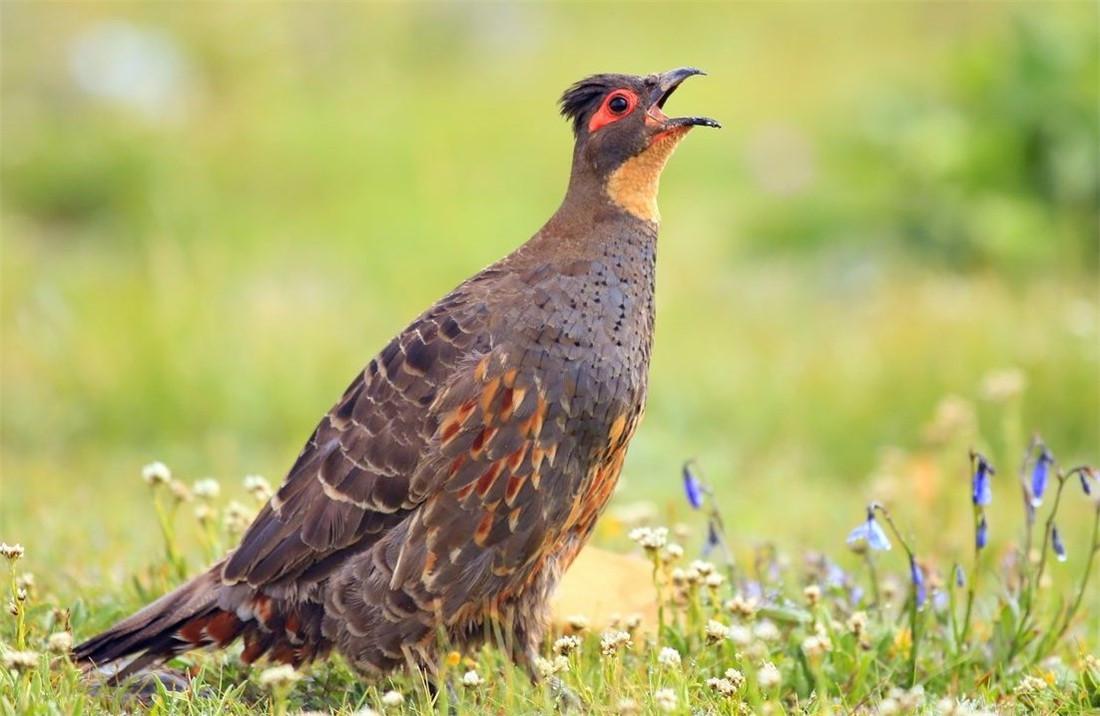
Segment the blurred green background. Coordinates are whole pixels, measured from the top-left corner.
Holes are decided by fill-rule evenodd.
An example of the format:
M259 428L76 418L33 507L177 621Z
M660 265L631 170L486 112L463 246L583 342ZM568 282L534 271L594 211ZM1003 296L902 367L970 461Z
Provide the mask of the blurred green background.
M693 132L671 163L663 181L657 336L647 417L632 449L616 504L620 513L645 500L681 519L678 466L694 455L724 501L736 540L764 538L836 549L870 495L887 497L930 546L963 549L970 539L965 449L975 444L999 463L997 536L1004 541L1019 513L1012 469L1024 438L1039 429L1062 462L1097 461L1100 432L1100 310L1098 302L1098 17L1095 3L486 4L110 3L3 3L2 10L2 532L61 580L111 570L116 580L160 550L139 466L160 458L187 480L214 474L232 491L249 471L278 481L322 413L386 339L456 283L525 240L553 212L564 190L572 138L554 103L567 84L593 71L651 72L691 63L711 74L683 86L669 112L714 115L726 129Z

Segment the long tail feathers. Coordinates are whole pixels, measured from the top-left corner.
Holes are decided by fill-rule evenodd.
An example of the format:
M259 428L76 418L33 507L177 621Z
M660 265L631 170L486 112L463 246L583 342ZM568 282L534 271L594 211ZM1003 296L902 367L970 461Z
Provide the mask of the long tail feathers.
M241 636L246 644L241 659L249 664L266 654L273 660L297 665L326 654L331 647L320 631L323 612L318 604L286 605L261 594L242 595L230 605L223 598L219 564L98 635L76 646L73 652L74 660L90 667L108 670L115 664L129 657L135 657L119 669L111 671L111 681L116 683L147 667L193 649L210 646L224 648Z

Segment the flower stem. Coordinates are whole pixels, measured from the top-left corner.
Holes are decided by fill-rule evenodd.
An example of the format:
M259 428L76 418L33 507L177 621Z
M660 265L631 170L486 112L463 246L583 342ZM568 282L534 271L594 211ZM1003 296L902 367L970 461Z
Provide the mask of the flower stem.
M911 638L910 652L909 657L907 688L911 688L916 683L916 669L920 636L918 613L918 587L915 581L911 579L908 614ZM872 507L881 514L897 540L901 545L907 556L912 569L919 569L915 562L915 556L910 546L898 529L887 509L883 505L875 503Z

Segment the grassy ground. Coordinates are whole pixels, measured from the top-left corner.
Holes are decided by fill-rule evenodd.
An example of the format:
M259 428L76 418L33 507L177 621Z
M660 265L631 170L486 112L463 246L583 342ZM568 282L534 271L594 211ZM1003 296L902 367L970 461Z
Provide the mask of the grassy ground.
M946 694L1007 711L1086 711L1090 692L1080 657L1100 644L1096 609L1074 621L1051 661L1005 652L1004 606L1019 600L1010 563L1026 542L1015 470L1030 436L1039 430L1063 468L1100 461L1100 302L1097 295L1097 12L1094 6L868 4L559 6L253 6L4 3L2 13L0 375L0 539L27 547L15 571L33 573L27 646L42 653L66 610L79 639L176 582L139 468L162 459L186 485L212 474L223 483L218 511L233 500L252 508L240 478L260 472L276 483L317 419L371 354L423 306L530 234L553 209L564 185L569 135L552 108L557 91L587 72L699 65L712 75L686 84L669 108L717 116L727 128L691 136L674 158L663 183L657 338L647 416L631 450L621 488L595 539L610 550L639 550L626 535L639 522L686 526L684 569L704 542L706 518L685 506L679 466L693 456L713 487L740 570L707 608L705 587L657 644L637 633L632 650L601 659L596 625L562 679L594 708L613 711L624 698L650 712L657 689L672 688L681 711L753 709L888 707L891 687L909 688L905 563L899 545L880 559L879 579L899 585L889 607L851 606L805 563L806 552L825 553L869 593L866 565L843 544L872 498L886 503L930 576L947 582L956 561L973 571L968 449L980 449L998 466L970 646L961 645L943 611L927 606L916 678L933 705ZM743 623L719 605L761 579L750 567L762 544L774 544L787 561L768 601L799 614L775 639L705 645L705 622ZM90 693L69 669L44 663L31 675L0 674L0 705L10 711L111 712L113 695ZM270 702L271 692L230 660L200 659L202 687L157 702L166 713L230 713ZM1071 484L1059 511L1069 559L1046 564L1039 622L1045 630L1063 595L1070 600L1086 567L1094 508ZM290 710L378 708L386 684L356 684L339 664L315 670L287 696ZM486 686L459 689L465 709L538 710L550 704L489 652L473 655ZM212 554L188 504L179 509L174 540L193 571ZM733 700L717 696L705 682L731 667L748 680ZM853 608L868 612L871 648L863 649L846 627ZM756 674L769 659L780 669L783 685L761 692ZM813 659L803 649L819 623L833 648ZM684 666L665 671L655 661L665 645L679 649ZM1042 693L1014 693L1028 675L1048 681ZM816 582L826 591L811 609L801 589ZM0 641L14 649L15 621L3 619ZM399 680L408 707L424 692Z

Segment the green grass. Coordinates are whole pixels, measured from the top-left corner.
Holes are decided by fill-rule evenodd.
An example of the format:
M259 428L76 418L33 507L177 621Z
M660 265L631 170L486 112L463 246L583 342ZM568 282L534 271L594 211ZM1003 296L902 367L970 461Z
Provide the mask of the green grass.
M27 546L17 571L36 575L29 604L30 648L41 651L68 611L77 638L85 637L174 583L139 467L163 459L185 483L217 475L228 500L249 504L240 477L261 472L277 483L317 420L376 349L444 291L523 241L554 208L564 187L570 138L552 103L567 83L596 70L652 71L693 63L711 74L685 84L669 108L717 116L724 130L694 133L678 151L663 180L657 335L647 416L631 448L621 488L594 539L609 549L628 550L626 515L651 512L660 523L688 525L687 552L696 555L706 530L680 495L679 466L693 456L714 488L740 566L752 565L757 545L774 544L789 563L780 594L803 610L807 552L826 553L866 588L865 567L843 544L872 498L887 505L931 575L970 561L973 533L967 450L980 449L999 467L974 638L991 645L1001 605L1009 603L1001 568L1024 544L1015 467L1030 435L1039 430L1063 466L1100 462L1100 297L1097 292L1100 143L1097 8L1092 4L841 4L435 5L185 5L3 3L0 7L0 200L0 540ZM1056 650L1062 666L978 650L982 657L960 666L931 612L917 677L932 704L944 694L971 697L1002 710L1086 711L1079 657L1100 645L1100 619L1089 613ZM676 626L686 667L674 673L649 668L656 653L639 635L630 654L600 660L592 636L564 679L599 709L632 697L647 712L656 688L676 688L683 709L735 709L709 692L704 681L734 666L744 671L751 704L758 657L703 646L700 617ZM184 68L153 108L82 91L72 77L73 48L122 20ZM904 682L905 653L889 647L905 624L901 601L871 620L875 648L853 650L843 611L828 594L819 611L835 647L817 666L847 707L878 703ZM110 693L92 693L62 661L5 683L0 700L10 711L29 698L38 712L118 711ZM156 708L173 713L235 712L270 695L231 658L201 658L202 684L190 697L165 696ZM1070 549L1068 562L1052 562L1040 615L1052 619L1058 595L1071 595L1087 561L1091 506L1071 490L1058 521ZM291 709L375 707L384 683L359 684L338 662L314 670L288 696ZM488 652L471 655L491 685L464 694L464 709L539 710L549 702ZM783 708L819 709L797 654L808 628L803 624L766 647L783 674ZM192 572L211 557L187 505L179 511L174 539ZM1032 705L1012 694L1023 676L1050 676L1056 684ZM897 546L881 563L881 579L906 584L907 568ZM1009 397L988 388L1004 370L1019 371L1025 385ZM0 643L15 644L14 620L0 616ZM410 704L424 692L399 679ZM515 692L500 689L498 672L517 684Z

